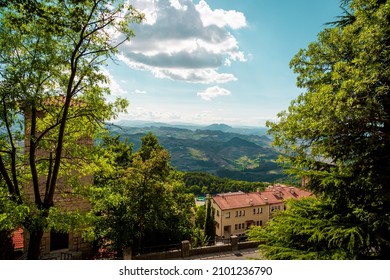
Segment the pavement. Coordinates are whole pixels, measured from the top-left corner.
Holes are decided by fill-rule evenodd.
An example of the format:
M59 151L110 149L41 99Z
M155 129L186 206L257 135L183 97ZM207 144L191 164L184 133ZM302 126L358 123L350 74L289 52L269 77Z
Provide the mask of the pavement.
M189 260L256 260L263 259L258 249L256 248L251 248L253 249L248 249L236 251L227 252L223 252L211 254L197 255L186 258L184 259Z

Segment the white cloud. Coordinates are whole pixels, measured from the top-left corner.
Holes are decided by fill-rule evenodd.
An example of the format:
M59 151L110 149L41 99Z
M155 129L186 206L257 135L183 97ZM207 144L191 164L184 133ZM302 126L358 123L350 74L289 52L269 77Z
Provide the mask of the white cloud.
M204 26L215 25L219 27L229 26L234 29L238 29L247 26L245 15L243 13L232 10L227 11L220 9L212 10L209 6L206 1L202 0L195 6L197 11L200 13L200 16L204 25Z
M237 79L233 74L227 73L220 73L216 70L211 68L198 68L194 69L190 68L178 68L158 67L150 65L145 64L140 62L136 62L123 55L118 55L119 59L120 59L133 69L142 70L146 70L152 72L155 77L163 79L168 79L193 83L209 84L212 83L226 83L232 81L236 81Z
M188 82L208 84L215 83L223 83L236 80L235 75L228 73L219 73L219 67L231 65L232 61L246 62L245 54L240 51L237 40L226 28L240 28L246 26L245 16L241 13L234 11L212 10L205 1L201 1L196 5L190 0L161 0L157 1L145 0L134 0L134 6L146 15L146 23L132 26L136 35L133 39L120 46L120 53L119 58L132 68L151 72L157 77ZM204 18L213 18L208 21Z
M103 74L107 77L108 81L109 82L105 85L101 85L103 86L107 86L109 89L111 93L111 95L116 96L124 97L128 92L128 91L122 88L120 84L116 81L112 75L107 69L103 68L100 69L100 70L102 74Z
M182 117L174 112L163 112L151 109L150 108L140 107L133 108L130 106L127 113L123 114L120 114L119 119L141 120L148 121L157 121L155 120L164 121L182 121Z
M214 98L221 96L227 96L231 94L232 93L228 90L217 86L207 88L205 91L201 92L198 92L197 95L201 97L204 100L209 101Z
M134 93L137 94L146 94L147 92L143 90L136 89L135 91L134 89Z
M170 5L178 10L184 10L184 12L187 8L187 6L186 5L182 5L179 0L170 0Z
M241 125L265 126L265 121L272 119L267 116L255 116L244 118L237 116L232 116L231 112L226 112L226 110L201 110L188 108L184 109L186 113L180 112L180 108L169 108L168 110L152 108L138 107L133 108L130 106L126 114L120 112L119 117L116 121L121 120L129 120L156 121L170 123L187 123L209 125L213 123L223 123L233 125Z

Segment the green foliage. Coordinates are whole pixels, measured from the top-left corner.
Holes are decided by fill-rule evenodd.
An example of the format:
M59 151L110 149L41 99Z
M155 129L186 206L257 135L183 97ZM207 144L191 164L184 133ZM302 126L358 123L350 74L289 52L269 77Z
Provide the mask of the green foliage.
M225 192L233 192L237 191L250 192L256 191L258 189L262 190L266 188L269 184L264 182L251 182L234 180L226 178L220 178L207 173L199 172L184 172L183 179L186 185L187 191L196 195L205 195L206 193L215 194Z
M198 229L204 230L204 228L206 217L206 204L202 204L204 205L198 206L196 207L195 216L195 227L200 228Z
M205 235L209 240L209 242L214 242L215 240L216 233L214 215L214 209L212 206L211 202L211 198L212 197L208 196L206 204L206 213L205 218L204 231Z
M299 200L291 200L287 202L287 211L278 212L268 223L266 227L253 227L247 232L248 238L262 242L260 248L265 257L269 259L348 259L365 258L371 254L374 248L370 248L370 241L373 236L367 233L368 221L360 218L357 210L351 213L336 209L331 201L325 201L314 198L306 198Z
M92 206L92 210L90 214L92 220L86 234L92 239L98 240L100 245L109 244L110 249L120 254L123 249L130 246L136 251L141 251L144 247L177 243L185 239L189 239L192 234L192 210L194 206L194 195L184 194L184 183L180 181L181 177L174 173L170 166L170 157L166 150L158 143L158 139L153 134L149 134L142 139L142 146L135 154L130 154L131 148L119 141L118 137L111 139L104 139L100 150L108 160L107 167L95 174L95 184L90 188L88 196Z
M11 231L17 228L25 219L29 213L29 209L28 205L21 205L17 203L11 199L5 185L0 181L0 231Z
M288 171L299 178L305 177L309 183L307 187L319 197L321 203L330 207L318 209L318 226L311 223L313 230L317 227L317 235L311 231L309 241L320 243L326 240L326 246L320 246L317 257L342 258L388 258L390 254L390 136L390 100L389 96L390 82L390 28L389 24L390 12L390 1L373 1L353 0L343 3L352 17L331 28L327 28L318 35L318 40L310 44L306 50L300 50L291 62L291 66L298 75L297 85L306 91L292 102L288 110L280 113L278 123L269 123L270 130L283 156L279 160L288 167ZM306 249L313 248L304 238L299 238L296 242ZM336 224L327 231L321 224L330 221ZM278 255L270 246L268 252L278 258ZM284 241L288 249L290 242L288 238ZM335 245L340 247L333 253ZM278 244L283 247L283 241Z
M104 121L113 118L127 107L127 102L120 99L112 103L106 102L105 97L109 92L108 85L109 79L102 74L100 67L115 54L119 45L134 35L127 25L131 22L139 22L144 18L134 8L120 1L111 6L109 1L45 1L9 1L0 5L0 128L0 182L6 186L8 197L14 205L7 203L1 208L7 208L0 218L7 220L3 224L16 226L9 209L14 208L19 223L30 232L30 242L28 258L38 258L40 243L43 231L52 228L60 228L65 231L72 228L65 223L74 224L74 220L60 206L56 199L63 193L75 194L80 188L80 178L95 171L99 159L94 155L90 141L100 129ZM122 41L114 41L113 29L122 34ZM66 188L58 188L61 180L66 182ZM24 186L29 188L28 195L24 195Z
M198 227L197 226L194 230L192 239L191 243L192 247L202 247L207 246L210 242L210 237L206 235L204 230Z

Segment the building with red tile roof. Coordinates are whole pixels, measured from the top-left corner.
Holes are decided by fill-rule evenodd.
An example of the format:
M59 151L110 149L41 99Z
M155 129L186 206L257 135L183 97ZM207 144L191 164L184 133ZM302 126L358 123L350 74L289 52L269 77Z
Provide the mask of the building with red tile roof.
M14 248L14 250L23 250L24 246L24 233L22 228L18 228L13 234L12 237L12 241Z
M226 238L232 235L244 236L247 229L251 226L262 226L266 224L272 216L272 212L276 210L285 211L285 201L288 199L298 199L311 196L312 194L305 190L290 186L280 185L276 185L274 186L269 186L266 190L249 193L239 192L218 194L212 197L212 205L215 210L214 216L216 224L216 236Z

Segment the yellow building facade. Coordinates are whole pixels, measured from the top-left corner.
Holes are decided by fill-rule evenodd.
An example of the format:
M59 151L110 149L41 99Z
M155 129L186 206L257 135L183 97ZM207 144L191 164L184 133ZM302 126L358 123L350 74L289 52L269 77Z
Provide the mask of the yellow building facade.
M233 235L240 236L245 236L246 230L253 226L264 226L270 219L274 211L285 211L285 199L297 199L310 196L312 194L307 191L293 187L282 185L277 185L275 186L270 186L263 192L258 191L250 193L239 192L218 194L212 197L212 205L214 209L214 217L216 225L216 236L220 238L228 238Z

